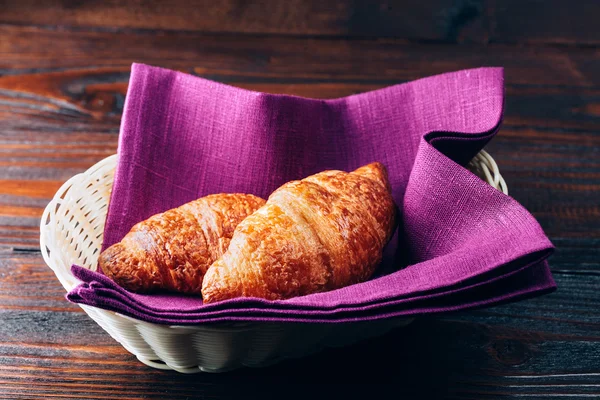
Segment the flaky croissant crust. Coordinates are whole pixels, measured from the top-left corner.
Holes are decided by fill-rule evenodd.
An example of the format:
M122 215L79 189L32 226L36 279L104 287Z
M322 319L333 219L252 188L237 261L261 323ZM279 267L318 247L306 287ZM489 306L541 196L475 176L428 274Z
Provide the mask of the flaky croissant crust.
M239 224L235 230L229 248L208 270L203 281L202 291L204 303L209 303L237 297L256 297L275 300L335 289L368 279L382 259L383 248L391 236L395 227L395 205L393 201L385 167L379 163L372 163L349 173L335 170L322 172L299 181L293 181L283 185L270 196L266 204Z
M203 277L208 267L226 251L235 228L241 221L265 203L264 199L248 194L214 194L196 200L154 216L135 225L122 240L105 250L99 257L99 265L103 273L128 290L140 293L163 291L200 294Z

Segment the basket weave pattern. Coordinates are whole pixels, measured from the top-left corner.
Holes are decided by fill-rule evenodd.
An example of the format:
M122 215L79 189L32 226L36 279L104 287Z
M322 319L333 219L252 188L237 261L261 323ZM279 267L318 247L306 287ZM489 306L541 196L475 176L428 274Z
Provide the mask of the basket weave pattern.
M265 366L281 359L302 356L328 346L343 346L370 336L380 335L395 327L408 324L412 319L397 319L339 324L224 323L200 326L168 326L144 322L110 311L80 304L84 311L126 349L137 357L141 362L154 368L175 370L182 373L211 372L220 372L244 366ZM113 155L99 162L86 171L71 178L60 188L43 213L41 224L41 248L44 259L68 292L79 283L70 272L71 264L77 264L95 271L103 238L103 233L117 158ZM507 187L492 157L482 150L469 164L470 169L488 183L507 194Z

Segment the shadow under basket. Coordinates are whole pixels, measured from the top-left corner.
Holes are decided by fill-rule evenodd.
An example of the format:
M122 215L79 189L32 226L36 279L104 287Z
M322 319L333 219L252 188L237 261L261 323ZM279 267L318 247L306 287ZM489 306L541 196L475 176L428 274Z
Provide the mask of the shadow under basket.
M407 325L413 319L401 318L339 324L275 323L221 323L192 326L177 326L159 325L138 320L110 311L84 305L79 305L87 314L126 349L133 354L143 363L154 368L177 371L182 373L221 372L245 366L254 367L270 365L282 359L304 356L326 347L344 346L369 337L379 336L396 327ZM103 234L117 156L113 155L99 162L86 171L71 178L60 188L46 208L42 216L40 244L44 259L68 293L80 282L71 273L70 268L73 263L95 271L103 239ZM506 185L492 157L483 150L469 163L469 169L495 188L507 194Z

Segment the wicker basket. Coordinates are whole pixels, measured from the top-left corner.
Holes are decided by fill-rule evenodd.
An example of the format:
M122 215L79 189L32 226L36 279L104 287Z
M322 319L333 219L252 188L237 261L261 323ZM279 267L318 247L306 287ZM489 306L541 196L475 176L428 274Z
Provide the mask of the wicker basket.
M343 346L365 338L382 334L395 327L408 324L412 319L398 319L340 324L225 323L197 326L176 326L158 325L137 320L117 313L81 304L85 312L126 349L133 354L143 363L154 368L175 370L182 373L211 372L220 372L244 366L265 366L281 359L306 355L328 346ZM116 154L101 161L86 171L71 178L60 188L43 213L41 224L41 249L45 262L54 272L65 289L69 291L79 283L70 273L72 263L95 270L102 242L104 226L116 162ZM469 164L470 169L491 185L507 194L506 185L499 172L496 163L485 151L481 151Z

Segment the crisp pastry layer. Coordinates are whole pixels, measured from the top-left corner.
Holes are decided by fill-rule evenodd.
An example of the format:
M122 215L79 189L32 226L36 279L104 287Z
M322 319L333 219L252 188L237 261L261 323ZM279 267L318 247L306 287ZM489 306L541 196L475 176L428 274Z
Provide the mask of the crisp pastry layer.
M236 228L227 251L213 263L205 275L202 287L203 302L208 303L239 297L254 297L276 300L336 289L368 279L382 259L383 248L390 238L395 227L396 208L392 197L385 167L379 163L372 163L349 173L335 170L322 172L298 181L294 181L284 184L271 195L266 204L242 221Z
M102 272L127 290L140 293L147 293L161 291L200 294L204 275L211 264L220 257L227 249L235 229L241 221L265 204L265 200L249 194L214 194L196 200L154 216L135 225L123 239L100 254L99 263Z

